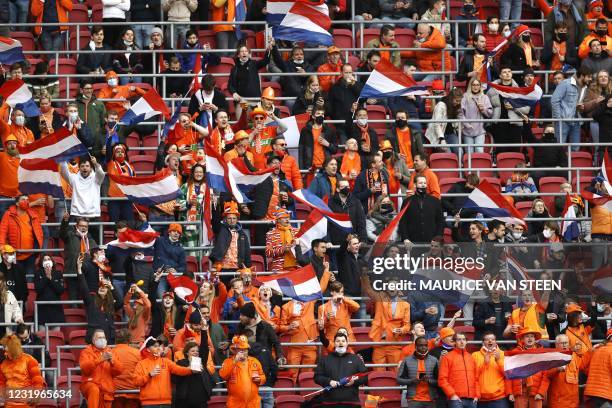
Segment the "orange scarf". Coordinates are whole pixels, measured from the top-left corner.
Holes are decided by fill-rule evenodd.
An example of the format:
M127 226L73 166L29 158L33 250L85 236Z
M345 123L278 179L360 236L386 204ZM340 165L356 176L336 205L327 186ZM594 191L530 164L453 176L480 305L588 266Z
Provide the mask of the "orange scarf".
M530 44L528 43L523 43L523 45L522 47L524 51L526 60L526 65L531 67L532 66L533 54L533 50Z
M358 125L357 126L361 132L361 143L366 145L370 150L371 152L371 142L369 132L368 133L369 126L366 124L365 128Z

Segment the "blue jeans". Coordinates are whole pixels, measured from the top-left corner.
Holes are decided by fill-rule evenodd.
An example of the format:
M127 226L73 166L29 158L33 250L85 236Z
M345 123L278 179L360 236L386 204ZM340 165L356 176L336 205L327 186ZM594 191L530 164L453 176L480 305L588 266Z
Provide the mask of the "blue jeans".
M472 399L467 399L463 398L460 400L448 400L447 403L447 407L450 408L474 408L477 406Z
M12 25L11 30L20 31L30 31L32 27L25 27L19 26L16 24L22 24L27 22L28 12L29 12L30 0L16 0L14 1L9 1L9 23Z
M485 134L481 134L483 135L475 136L470 136L462 135L465 144L472 145L480 145L484 144L485 140ZM468 153L469 152L476 152L480 153L484 152L484 147L480 146L481 147L475 147L469 146L466 148Z
M112 280L112 284L113 286L116 290L119 295L119 301L122 302L126 292L126 283L125 278L113 278Z
M522 0L500 0L500 20L504 21L509 19L514 20L520 20L522 11ZM514 29L521 23L515 22L511 24L511 28Z
M147 25L143 24L141 25L133 25L132 27L134 31L135 37L134 41L143 49L147 49L151 41L151 32L154 26L153 24Z
M484 401L478 401L478 408L484 407L485 408L506 408L510 407L508 402L505 398L497 400L491 401L482 402Z
M66 32L43 32L39 38L41 47L45 50L48 51L58 50L62 50L64 45L66 41Z
M445 134L444 138L447 144L458 144L459 142L459 138L457 134L453 133ZM457 155L459 155L461 148L459 147L450 147L451 152Z
M581 131L581 122L555 122L555 132L560 143L568 143L568 136L569 138L569 143L572 143L571 150L574 151L578 151L580 146L579 146Z
M274 406L274 399L273 392L271 391L267 391L268 387L263 386L259 390L259 394L261 398L261 408L273 408Z

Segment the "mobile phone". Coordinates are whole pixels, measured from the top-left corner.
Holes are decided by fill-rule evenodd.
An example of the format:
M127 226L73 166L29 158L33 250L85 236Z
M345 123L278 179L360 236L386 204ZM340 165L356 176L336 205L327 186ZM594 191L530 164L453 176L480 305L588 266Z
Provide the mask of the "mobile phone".
M424 378L426 373L424 372L419 372L418 375L418 379L422 379Z

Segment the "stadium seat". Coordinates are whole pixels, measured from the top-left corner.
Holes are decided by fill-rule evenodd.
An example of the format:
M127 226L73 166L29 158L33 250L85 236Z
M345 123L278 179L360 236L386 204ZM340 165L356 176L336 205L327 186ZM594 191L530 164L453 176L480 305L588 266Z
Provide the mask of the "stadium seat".
M102 22L103 9L103 5L100 3L96 4L94 4L91 8L92 12L91 16L91 20L93 23Z
M91 35L90 31L82 30L78 32L78 45L77 42L77 31L70 31L69 42L69 50L75 50L82 49L87 46L88 42L90 41ZM76 53L75 57L78 61L78 56Z
M430 168L434 171L440 182L444 179L451 178L459 178L459 170L453 171L435 171L438 169L460 169L459 162L457 156L453 153L433 153L430 157Z
M138 155L130 157L130 162L134 168L134 169L138 175L147 175L153 174L154 170L155 158L148 155Z
M52 257L55 267L56 270L61 271L63 272L64 268L64 259L63 257L55 256L53 257Z
M368 374L368 386L375 387L384 387L397 386L396 373L391 371L375 371ZM392 398L401 396L399 388L398 390L376 390L370 391L370 394L381 396L387 398Z
M209 44L211 48L216 48L216 35L214 31L212 30L198 30L198 39L200 44L204 44L208 43Z
M353 40L352 31L348 29L342 29L334 28L332 33L334 44L338 47L342 49L349 48L354 48L354 44Z
M195 273L196 272L198 272L198 261L196 257L194 256L190 255L186 256L186 263L187 271Z
M579 192L583 190L587 187L591 185L591 182L593 178L592 176L580 176L580 178L573 178L572 181L572 190L575 192Z
M156 131L154 134L148 135L143 138L142 142L142 146L145 147L152 147L157 148L159 145L159 139ZM155 153L156 155L156 150Z
M298 387L303 388L320 388L320 386L314 382L314 372L310 371L311 372L303 372L299 373L297 383ZM299 391L299 395L303 395L311 393L313 391Z
M47 350L50 352L57 352L57 347L65 345L65 341L64 334L59 330L48 330L48 336L49 340L47 345L46 343ZM45 334L44 329L36 333L44 342L45 340Z
M395 33L395 39L401 48L408 48L412 47L414 41L416 36L415 31L411 29L405 28L396 28Z
M265 266L264 260L263 256L255 254L252 254L251 257L252 271L255 272L262 272L266 271Z
M74 330L70 332L68 339L68 345L74 346L79 345L86 345L86 338L87 330ZM79 357L82 349L70 349L70 352L74 355L75 361L79 361Z
M302 403L305 401L304 397L297 395L281 395L276 398L276 408L300 408ZM278 383L274 386L278 388Z
M58 60L54 59L49 61L49 68L48 73L52 74L56 74L56 62L57 64L57 72L60 74L76 74L76 60L71 58L59 58ZM62 77L59 81L61 82Z
M127 145L129 149L134 149L132 148L140 147L140 138L137 133L132 133L127 136L126 141L126 145ZM131 162L132 158L130 158Z
M280 114L280 118L285 118L291 116L291 113L288 107L284 105L283 105L278 106L278 107Z
M501 181L499 178L491 177L480 177L480 181L485 180L491 184L495 187L500 191L501 191Z
M530 27L531 35L531 44L535 47L542 47L544 43L543 36L542 32L540 28Z
M353 332L356 340L358 342L365 342L370 341L369 334L371 328L369 327L352 327ZM351 346L355 352L369 348L370 348L370 346L364 345L353 345Z
M72 368L75 367L75 359L73 353L63 352L61 353L50 353L51 358L50 367L54 368L58 368L58 357L59 359L59 375L67 376L68 372L68 368Z
M226 74L221 76L215 75L215 80L218 87L222 88L221 84L226 84L229 80L229 75L234 65L233 59L226 57L221 57L218 65L212 66L207 66L207 72L211 74Z
M295 386L294 381L292 378L284 376L279 376L274 386L276 388L292 388ZM274 391L274 395L277 399L282 396L295 396L293 391Z
M541 193L559 193L561 184L568 181L563 177L542 177L539 181L539 187L538 191ZM541 197L546 205L550 214L552 214L555 212L554 205L554 196L546 195Z
M226 408L227 401L227 397L225 396L213 396L208 402L208 408Z
M354 55L350 54L347 62L353 69L353 71L355 71L361 66L362 62L360 58Z
M365 28L363 31L363 41L362 36L361 30L357 31L356 35L355 42L357 46L356 48L365 48L367 43L371 40L379 38L380 34L380 29L376 28Z
M525 157L522 153L516 152L502 152L497 155L496 159L498 168L514 168L516 164L525 162ZM502 185L505 185L507 180L511 177L513 171L507 171L499 170L498 173L500 180L501 178Z
M401 399L397 398L391 398L387 399L383 399L378 405L378 408L396 408L401 406Z
M493 177L493 171L479 170L478 169L492 169L492 159L490 153L477 153L475 152L471 154L471 170L465 170L468 172L477 172L480 178L487 177ZM470 168L469 164L469 155L464 153L463 158L463 168Z
M301 220L306 220L311 211L309 207L305 204L297 202L295 204L296 219Z
M36 299L37 295L36 291L35 290L34 283L27 283L28 294L26 310L24 316L24 320L28 321L32 320L34 315L34 303Z
M515 203L515 207L520 213L523 217L526 217L529 211L531 210L533 202L531 201L522 201Z
M36 51L36 43L32 32L24 31L15 31L10 33L10 37L21 42L23 51ZM32 55L28 55L28 57L30 56Z
M574 168L579 167L593 167L593 158L590 152L583 151L579 151L575 152L571 152L570 163L570 167ZM579 173L580 177L585 176L593 176L593 170L580 170L578 173L578 170L572 170L572 179L577 178Z
M70 378L70 386L68 383L68 376L59 376L57 380L57 389L70 389L72 392L72 399L78 401L79 399L78 397L80 392L79 388L82 382L82 376L73 374Z
M385 107L381 105L369 105L366 107L368 114L368 120L383 120L387 119L387 115ZM370 123L370 127L375 130L383 130L386 132L387 128L387 124L380 122L378 123Z
M443 194L447 193L450 188L455 184L462 181L466 180L462 178L445 178L443 179L439 179L439 184L442 195Z
M69 13L69 19L71 23L89 23L88 7L87 5L74 3L72 9ZM72 31L76 31L77 26L71 26L70 29Z

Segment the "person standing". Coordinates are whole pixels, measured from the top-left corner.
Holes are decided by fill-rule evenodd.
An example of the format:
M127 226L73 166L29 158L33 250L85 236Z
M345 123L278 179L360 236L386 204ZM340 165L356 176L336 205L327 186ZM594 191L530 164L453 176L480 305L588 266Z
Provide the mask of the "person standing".
M555 343L556 349L563 352L572 351L572 360L566 365L550 369L547 374L550 381L547 400L550 407L557 406L567 408L577 408L580 406L579 383L579 373L587 371L591 357L588 353L581 356L576 352L578 348L571 349L568 336L564 334L558 334L555 339Z
M481 397L478 402L478 407L497 408L508 408L509 406L506 396L506 392L509 385L505 378L504 369L504 352L497 346L495 333L488 332L483 335L482 346L480 350L472 353L478 374L478 379L481 395Z
M5 390L8 389L18 389L41 390L46 386L39 366L39 362L32 356L24 352L22 346L20 338L16 335L11 335L6 337L0 342L4 348L5 357L0 366L0 387ZM14 400L8 401L5 406L8 408L12 407L31 406L29 403L20 403Z
M102 167L93 156L82 157L79 162L79 172L76 174L70 172L66 162L60 163L60 172L63 178L70 184L72 191L71 209L70 214L74 217L83 217L88 219L99 218L101 214L101 200L100 189L106 175Z
M467 408L476 405L481 395L476 363L471 354L466 350L467 342L465 334L456 332L453 338L455 343L455 348L444 356L440 361L440 370L438 378L438 383L448 400L447 403L449 408Z
M610 385L612 382L612 327L606 331L606 342L600 347L593 352L589 369L584 395L588 397L593 403L596 408L604 408L612 403L612 389Z
M137 364L142 358L138 349L138 343L131 341L129 332L125 329L122 329L117 332L116 341L116 346L112 351L116 359L121 362L121 373L113 378L113 382L116 390L132 390L138 388L134 385L132 375ZM139 394L120 394L115 397L113 404L113 408L139 408Z
M412 408L433 408L437 405L433 402L438 399L438 376L439 364L437 359L429 354L428 343L426 337L417 337L414 342L416 348L413 354L405 358L400 364L397 373L397 383L406 387L405 394L402 395L402 400L406 399L406 406Z

